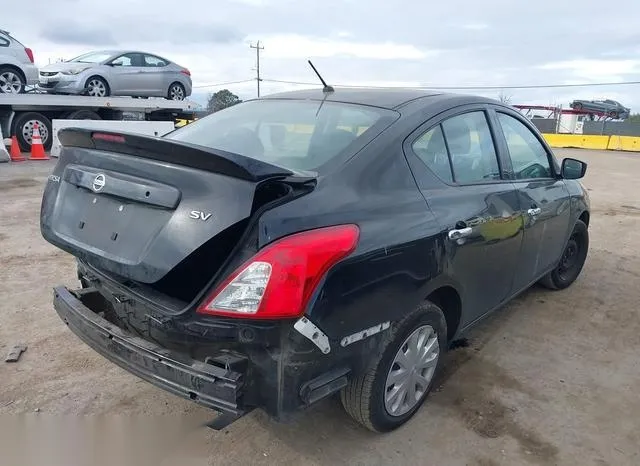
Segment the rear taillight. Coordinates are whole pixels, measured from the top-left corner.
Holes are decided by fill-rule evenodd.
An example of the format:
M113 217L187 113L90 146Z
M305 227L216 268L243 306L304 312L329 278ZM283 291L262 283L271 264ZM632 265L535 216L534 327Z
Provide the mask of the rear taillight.
M286 237L267 246L233 272L203 303L198 309L199 313L204 314L261 319L271 319L294 318L302 315L315 289L327 271L355 249L359 236L359 228L355 225L341 225L311 230Z
M28 48L25 47L25 51L31 63L34 63L34 55L32 49Z
M184 69L180 71L182 72L180 73L182 73L188 76L191 76L191 74L189 70L188 69Z

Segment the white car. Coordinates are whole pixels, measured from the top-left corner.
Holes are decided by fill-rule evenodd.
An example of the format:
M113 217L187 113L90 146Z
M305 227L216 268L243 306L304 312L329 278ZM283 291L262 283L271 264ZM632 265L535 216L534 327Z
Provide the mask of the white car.
M38 69L34 62L34 58L32 50L26 47L16 39L7 31L0 29L0 93L11 93L16 94L25 92L25 86L36 86L39 80Z

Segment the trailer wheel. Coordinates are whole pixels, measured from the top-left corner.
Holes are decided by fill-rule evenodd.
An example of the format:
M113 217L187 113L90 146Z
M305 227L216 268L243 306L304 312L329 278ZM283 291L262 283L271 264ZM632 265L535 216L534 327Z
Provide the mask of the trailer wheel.
M47 151L51 149L53 137L52 136L52 124L50 120L42 114L35 112L20 113L15 119L12 134L16 135L20 147L23 152L29 152L31 149L31 145L33 130L36 122L39 128L40 133L44 148Z
M76 110L69 113L65 115L65 119L78 120L102 120L99 114L93 111L89 110Z

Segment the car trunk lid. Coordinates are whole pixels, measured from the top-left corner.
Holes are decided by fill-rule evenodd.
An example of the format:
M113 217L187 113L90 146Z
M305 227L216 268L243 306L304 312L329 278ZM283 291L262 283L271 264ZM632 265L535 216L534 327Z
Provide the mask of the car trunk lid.
M143 284L156 283L203 245L207 244L206 252L212 255L211 267L219 266L226 257L215 257L218 250L228 254L240 239L241 228L256 210L255 195L257 186L273 180L303 181L313 179L312 175L299 173L251 158L190 144L155 137L72 128L60 130L58 135L62 146L59 160L44 191L41 209L41 232L47 241L100 269ZM239 234L229 235L235 229Z

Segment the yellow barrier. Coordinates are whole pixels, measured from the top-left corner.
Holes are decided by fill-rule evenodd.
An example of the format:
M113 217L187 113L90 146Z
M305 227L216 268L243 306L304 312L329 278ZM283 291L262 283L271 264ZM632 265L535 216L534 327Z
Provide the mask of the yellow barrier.
M625 136L611 135L607 149L611 150L632 151L636 152L640 152L640 137L630 136Z
M592 135L570 134L553 134L545 133L543 136L551 147L562 148L577 148L590 149L605 150L608 148L610 141L610 136L606 135Z
M188 124L196 120L178 119L176 119L175 122L175 127L178 128L179 128Z

